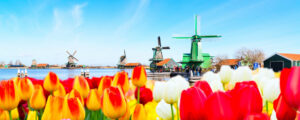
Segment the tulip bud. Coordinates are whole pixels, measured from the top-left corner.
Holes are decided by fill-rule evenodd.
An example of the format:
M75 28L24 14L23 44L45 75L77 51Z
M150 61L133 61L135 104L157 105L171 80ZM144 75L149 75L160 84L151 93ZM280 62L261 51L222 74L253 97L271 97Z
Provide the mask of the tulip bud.
M165 120L170 120L172 118L172 114L170 109L170 105L168 104L162 99L157 105L156 108L156 112L158 115L160 117ZM175 107L172 107L172 108L175 113L173 114L176 114L176 111Z
M281 90L281 94L282 92L283 97L288 105L299 111L300 111L300 81L300 67L292 67L290 71L290 72L285 74L284 71L286 71L285 69L281 72L283 72L280 82Z
M89 110L97 111L98 110L101 108L101 102L100 104L101 100L101 96L98 90L97 89L93 89L91 90L90 91L90 92L86 100L86 105Z
M88 94L90 89L87 81L83 76L76 76L74 80L73 89L79 90L78 91L84 99L85 98L89 95Z
M43 85L45 90L46 90L50 92L55 91L57 89L58 89L60 81L59 80L58 76L53 72L49 72L45 78L44 81Z
M56 96L61 96L62 97L66 95L66 92L64 87L60 82L59 85L58 89L53 92L53 95Z
M103 76L99 84L98 90L100 94L100 96L102 96L105 89L110 87L111 86L112 78L108 76L104 76L104 78Z
M129 87L128 74L124 71L120 72L117 72L117 73L114 78L112 84L112 86L116 86L115 87L119 85L122 89L125 94L129 89Z
M164 96L163 100L164 99L166 103L170 104L177 103L177 102L182 91L183 90L188 88L189 87L189 83L185 80L186 79L180 76L176 76L167 81L166 84L165 88L169 88L164 90Z
M130 107L127 101L126 104L126 111L124 115L120 118L117 120L129 120L131 115L130 112Z
M147 103L152 101L153 99L152 93L151 89L145 87L141 87L139 88L140 90L140 103L144 105ZM135 97L137 100L137 92L138 88L136 88L135 93Z
M214 73L210 71L208 72L206 72L203 76L202 80L203 80L207 81L211 88L213 92L218 91L224 91L223 84L221 83L221 79L219 75Z
M0 109L0 119L3 120L8 120L9 119L9 115L8 111Z
M204 107L206 99L207 98L205 94L201 89L196 87L193 87L183 91L181 95L180 104L180 115L182 120L198 120L205 119L205 111Z
M31 97L29 103L30 101L30 107L36 110L41 109L43 109L45 107L46 99L44 94L43 89L40 85L35 85L34 87L34 91Z
M237 82L248 81L252 79L252 73L251 69L247 66L240 66L242 67L238 67L232 74L231 80L230 83L232 86L235 86L236 81Z
M207 99L205 103L205 111L207 120L235 120L234 110L233 105L235 103L232 103L231 98L229 95L223 92L218 91L210 95Z
M18 91L21 99L26 101L31 97L34 87L33 89L33 85L31 81L26 77L24 78L23 78L19 81L18 86Z
M207 81L197 81L194 85L194 87L200 88L206 95L207 96L208 96L213 93L211 88Z
M147 80L147 76L145 68L142 66L138 66L134 68L132 72L132 79L131 77L132 82L136 87L140 87L144 86Z
M132 120L143 120L147 118L147 115L145 110L142 104L137 104L135 108L134 112L132 116Z
M75 89L70 90L72 91L67 95L67 98L78 98L80 102L84 105L84 101L82 97L79 92Z
M153 91L153 97L156 102L159 102L162 98L163 100L165 85L167 83L164 82L156 81L155 84Z
M276 116L278 120L294 120L296 116L296 111L291 108L286 102L281 94L280 94L278 98L273 102L274 106L274 110L276 111Z
M224 84L230 83L229 82L231 79L233 70L229 67L231 66L226 66L228 65L224 66L226 65L222 66L221 67L219 74L222 82Z
M84 120L85 116L85 111L83 106L79 100L78 98L68 98L70 99L66 99L64 100L63 113L63 117L62 117L63 119L80 120Z
M63 119L63 114L65 114L67 113L63 111L64 107L64 102L65 98L64 97L56 96L57 97L50 95L47 100L47 101L44 112L42 118L42 120L58 120Z
M5 80L0 82L0 109L6 110L8 111L12 110L18 106L20 99L18 94L16 85L13 80Z
M38 111L31 111L31 109L28 113L27 120L34 120L39 119L36 112Z
M121 117L125 114L126 110L126 104L125 99L123 93L119 87L110 87L104 90L104 91L102 103L103 104L102 108L104 115L112 119L116 119Z
M12 119L18 119L19 117L19 115L18 108L16 108L11 111Z
M276 78L274 79L268 80L264 87L263 88L263 96L264 100L269 101L267 102L272 102L279 96L280 92L280 85L279 85L280 83L278 78Z

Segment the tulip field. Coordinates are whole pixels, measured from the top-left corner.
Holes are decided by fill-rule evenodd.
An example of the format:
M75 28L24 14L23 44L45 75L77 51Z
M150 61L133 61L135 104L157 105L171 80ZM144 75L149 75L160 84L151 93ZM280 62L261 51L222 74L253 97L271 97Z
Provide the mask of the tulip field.
M131 75L123 71L115 73L115 76L107 76L88 78L82 76L78 76L64 80L60 80L58 76L53 72L49 72L42 80L29 77L30 75L23 78L16 77L9 80L0 81L0 120L100 120L271 120L300 120L300 67L285 68L281 73L274 73L272 69L261 68L254 71L246 67L240 67L234 70L227 66L222 66L218 73L208 72L202 75L201 79L192 85L184 78L180 76L173 77L166 81L156 81L147 79L146 70L142 65L134 68Z

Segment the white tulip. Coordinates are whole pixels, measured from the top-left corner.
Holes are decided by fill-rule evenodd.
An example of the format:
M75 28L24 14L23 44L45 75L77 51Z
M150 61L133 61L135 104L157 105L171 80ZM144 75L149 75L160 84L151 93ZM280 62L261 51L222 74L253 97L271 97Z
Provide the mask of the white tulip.
M219 75L214 73L210 71L208 72L207 72L203 75L202 80L203 80L207 81L211 88L213 92L218 91L224 91L223 85L222 85L220 76Z
M271 115L270 120L277 120L277 118L275 110L273 110Z
M275 79L267 80L266 81L264 84L263 91L263 99L264 99L269 102L272 102L279 96L280 92L280 82L279 78L273 78Z
M158 102L163 98L164 94L165 84L167 83L164 82L156 81L155 84L153 91L153 97L156 102Z
M221 66L220 72L218 73L221 79L221 82L224 84L228 83L231 79L233 71L230 66Z
M257 84L260 90L262 90L265 85L265 84L267 81L272 79L275 78L275 74L273 70L272 69L264 68L260 68L258 73L253 77L254 80Z
M163 99L164 99L166 103L171 104L175 103L177 102L180 95L183 90L189 88L189 84L186 79L181 76L177 75L179 76L176 76L167 81L165 86L164 95ZM163 92L162 90L161 92Z
M238 82L247 81L252 80L252 73L251 69L247 66L240 66L242 67L238 67L235 71L233 71L230 83L232 86L235 86L235 83Z
M170 104L168 104L163 100L162 100L157 104L156 108L156 112L158 116L165 120L170 120L172 118L172 114L170 106ZM174 106L172 107L173 109L174 115L176 114L176 110Z

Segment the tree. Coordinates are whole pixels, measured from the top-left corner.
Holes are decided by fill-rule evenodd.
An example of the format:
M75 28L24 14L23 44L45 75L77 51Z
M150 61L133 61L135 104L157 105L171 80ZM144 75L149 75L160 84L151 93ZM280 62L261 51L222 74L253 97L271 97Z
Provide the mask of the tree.
M241 61L243 65L247 65L251 67L252 67L253 63L257 62L258 63L262 63L265 58L265 55L263 51L259 49L252 49L254 50L246 48L242 48L240 49L236 52L235 56L237 59L241 59Z
M217 71L219 71L222 65L222 63L221 62L226 59L228 59L227 55L218 55L214 57L213 60L213 64L215 67Z

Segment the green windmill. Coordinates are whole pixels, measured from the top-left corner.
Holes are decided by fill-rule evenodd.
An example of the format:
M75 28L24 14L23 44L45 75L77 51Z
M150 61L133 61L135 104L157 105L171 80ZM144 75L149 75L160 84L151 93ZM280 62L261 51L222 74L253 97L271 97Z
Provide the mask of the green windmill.
M157 46L154 48L152 48L153 52L153 58L152 58L148 61L151 61L150 66L151 73L152 72L154 72L157 68L156 64L163 60L163 56L162 51L164 49L170 49L170 47L168 46L162 47L161 44L161 40L159 35L158 38L158 46Z
M174 37L172 38L179 39L191 39L192 43L191 44L191 52L189 53L185 53L183 54L182 67L184 68L188 66L191 68L192 67L197 67L201 66L203 68L207 68L211 66L211 56L207 53L202 53L202 47L201 42L202 38L218 38L222 36L218 35L199 35L197 29L197 18L198 16L196 14L195 19L195 35L194 35L190 37Z

